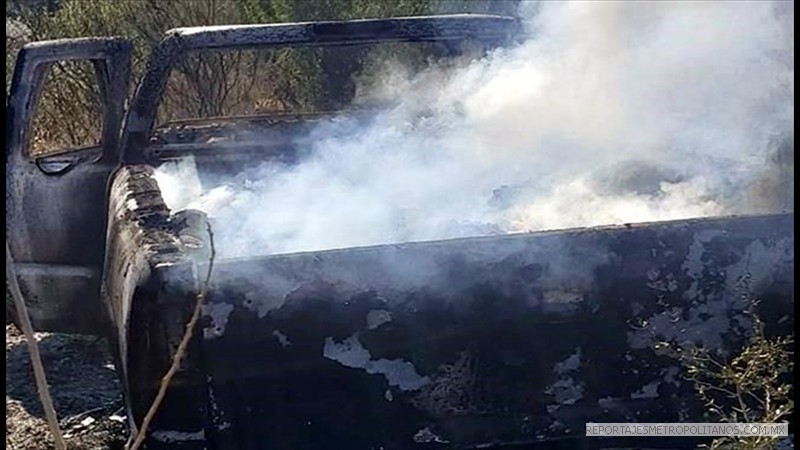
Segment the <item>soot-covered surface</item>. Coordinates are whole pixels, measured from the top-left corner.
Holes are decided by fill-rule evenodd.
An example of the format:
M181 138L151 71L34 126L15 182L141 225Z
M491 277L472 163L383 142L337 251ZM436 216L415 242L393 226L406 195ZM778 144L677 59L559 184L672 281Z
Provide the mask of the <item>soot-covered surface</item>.
M647 225L419 243L225 261L217 263L201 336L196 342L180 383L173 389L150 439L151 445L219 448L468 448L483 445L525 445L536 442L572 448L611 445L583 437L586 422L699 422L701 410L674 361L656 355L652 348L660 340L689 340L731 351L737 350L749 321L742 311L752 296L759 296L766 323L792 329L793 215L711 219ZM178 269L174 267L159 271L161 314L187 302L179 292ZM662 440L658 444L673 448L694 443Z

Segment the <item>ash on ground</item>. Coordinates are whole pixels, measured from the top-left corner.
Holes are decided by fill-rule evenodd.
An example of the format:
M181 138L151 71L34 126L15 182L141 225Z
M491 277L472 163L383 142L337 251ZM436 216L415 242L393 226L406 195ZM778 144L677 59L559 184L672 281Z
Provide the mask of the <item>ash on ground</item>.
M122 449L127 439L122 394L107 341L90 336L47 333L36 333L50 391L68 448L76 450L107 450ZM6 325L6 448L22 450L42 450L54 448L53 441L37 392L26 339L14 325Z

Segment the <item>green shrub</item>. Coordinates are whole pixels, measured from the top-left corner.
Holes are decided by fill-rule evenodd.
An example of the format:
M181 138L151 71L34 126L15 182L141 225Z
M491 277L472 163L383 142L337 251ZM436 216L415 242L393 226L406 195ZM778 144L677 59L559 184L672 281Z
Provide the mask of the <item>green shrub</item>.
M793 373L793 335L770 339L765 333L764 324L756 312L756 302L752 302L752 307L745 312L753 321L752 334L743 349L732 358L724 358L705 348L686 342L660 342L655 351L678 360L684 368L688 379L692 381L698 397L706 407L708 420L729 423L776 423L787 422L793 411L793 396L791 380ZM761 436L757 437L725 437L716 439L703 448L720 449L765 450L776 448L781 438Z

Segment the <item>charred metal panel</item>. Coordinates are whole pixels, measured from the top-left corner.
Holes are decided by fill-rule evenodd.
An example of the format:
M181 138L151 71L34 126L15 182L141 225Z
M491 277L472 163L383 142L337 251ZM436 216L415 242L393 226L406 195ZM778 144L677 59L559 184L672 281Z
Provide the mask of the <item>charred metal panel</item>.
M386 19L366 19L343 21L324 21L281 24L232 25L180 28L174 29L169 33L186 38L189 49L244 48L271 46L299 46L303 45L326 46L384 42L439 41L474 39L489 41L509 42L520 32L520 25L517 19L506 16L471 14L454 14L435 16L390 18Z
M413 17L384 19L276 24L235 25L182 28L169 31L166 36L153 50L131 106L123 135L123 160L127 163L145 163L143 151L147 144L154 122L155 115L171 70L180 58L190 51L259 48L350 45L389 42L455 41L473 39L497 46L510 42L518 36L521 30L520 22L516 18L490 15L465 14L459 15Z
M19 53L10 91L7 115L6 183L6 210L7 238L34 327L39 330L95 334L109 325L100 300L100 274L103 260L107 186L110 176L118 161L120 132L129 78L131 42L120 38L85 38L38 42L26 45ZM61 155L33 160L27 154L31 123L44 75L51 64L68 60L86 60L94 63L104 108L103 126L100 147L71 152Z
M153 169L148 166L125 166L115 174L110 189L106 253L102 291L103 299L116 328L120 374L126 395L129 418L137 417L137 422L129 422L134 436L143 415L144 404L152 400L149 382L161 380L174 347L165 342L165 337L182 333L186 321L183 316L173 317L167 309L159 310L158 318L170 321L172 327L164 327L163 321L144 319L154 306L156 297L151 274L154 269L167 266L191 266L185 259L179 231L170 219L170 215L153 176Z
M164 203L153 175L153 169L148 166L125 166L116 173L111 184L109 199L108 228L106 235L106 246L109 250L106 254L104 269L105 274L102 291L104 301L115 324L123 338L127 324L127 319L131 309L131 300L134 290L140 286L148 279L151 269L156 265L173 263L180 259L179 240L169 227L169 210Z
M656 355L652 346L661 339L687 339L727 351L737 350L749 325L742 311L751 295L761 299L761 309L772 331L790 331L793 325L793 214L705 219L649 224L381 246L222 261L216 266L203 324L183 384L170 389L167 404L204 392L205 403L184 411L202 422L173 415L160 416L152 429L174 440L151 438L148 448L172 448L177 441L188 447L221 449L300 448L466 448L560 442L564 449L602 444L584 437L585 422L700 422L702 409L674 361ZM188 304L188 271L165 267L152 275L161 287L157 302L165 308ZM654 445L651 439L626 445ZM205 274L204 263L194 273Z

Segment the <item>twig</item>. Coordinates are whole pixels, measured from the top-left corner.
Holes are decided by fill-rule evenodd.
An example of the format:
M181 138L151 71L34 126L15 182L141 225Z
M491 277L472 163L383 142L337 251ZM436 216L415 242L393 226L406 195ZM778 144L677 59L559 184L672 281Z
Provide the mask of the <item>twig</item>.
M209 265L205 280L197 296L193 313L188 323L187 323L185 332L177 349L173 357L171 365L162 379L158 392L146 415L138 432L135 441L129 450L136 450L143 444L147 430L150 424L162 402L171 381L180 366L181 361L184 356L190 340L193 334L193 330L199 319L204 301L208 291L216 253L214 245L213 234L210 224L206 223L209 236L210 248Z
M19 321L27 341L38 392L57 450L66 450L66 445L60 429L57 417L49 390L38 346L28 312L13 267L13 261L7 240L6 245L7 262L6 267L6 276L16 308Z

